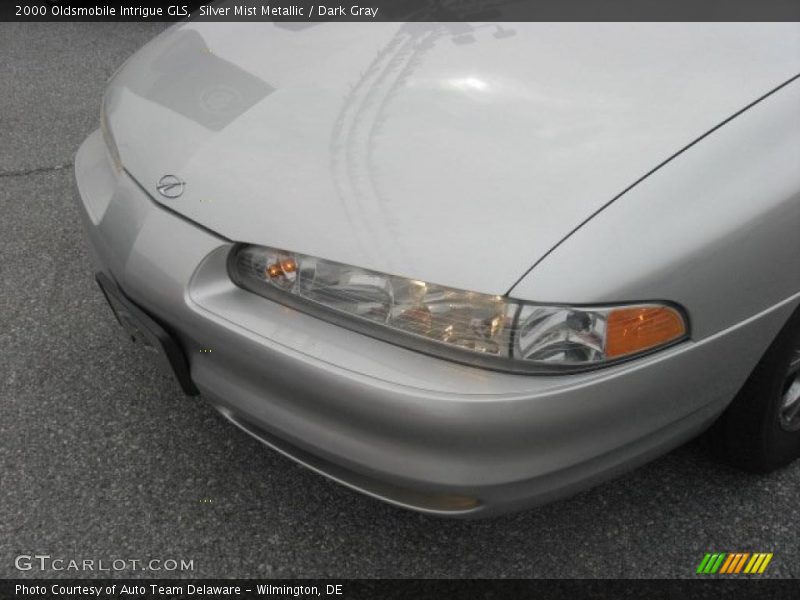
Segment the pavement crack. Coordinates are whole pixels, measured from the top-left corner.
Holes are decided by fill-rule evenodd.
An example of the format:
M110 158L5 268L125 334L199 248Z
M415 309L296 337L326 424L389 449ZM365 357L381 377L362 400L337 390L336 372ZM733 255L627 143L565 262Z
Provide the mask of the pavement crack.
M38 167L9 171L0 171L0 178L7 177L16 177L47 172L57 171L69 168L73 166L73 162L69 162L52 166Z

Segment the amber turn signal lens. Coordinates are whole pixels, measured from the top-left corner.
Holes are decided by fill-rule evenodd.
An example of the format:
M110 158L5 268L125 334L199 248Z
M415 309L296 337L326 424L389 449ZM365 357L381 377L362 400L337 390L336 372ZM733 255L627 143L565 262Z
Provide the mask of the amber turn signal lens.
M664 306L639 307L615 309L608 315L605 354L609 359L638 353L670 343L686 335L687 329L683 318L677 310Z

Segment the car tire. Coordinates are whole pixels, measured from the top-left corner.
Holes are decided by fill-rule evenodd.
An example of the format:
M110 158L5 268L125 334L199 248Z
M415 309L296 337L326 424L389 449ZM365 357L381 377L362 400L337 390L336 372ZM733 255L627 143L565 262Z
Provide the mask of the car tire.
M731 404L709 431L709 440L714 453L734 466L756 473L766 473L786 465L800 456L800 307L793 314L768 349Z

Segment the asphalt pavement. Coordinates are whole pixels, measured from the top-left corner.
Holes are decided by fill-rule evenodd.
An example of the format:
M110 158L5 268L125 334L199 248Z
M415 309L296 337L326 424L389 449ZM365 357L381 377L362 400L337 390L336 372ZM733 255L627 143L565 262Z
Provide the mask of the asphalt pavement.
M634 472L574 497L530 511L485 521L452 521L410 513L359 495L291 463L228 424L202 400L185 398L174 382L154 368L151 358L123 338L95 283L72 192L72 160L79 143L97 126L100 96L107 78L127 56L164 28L160 24L0 24L0 577L42 576L38 570L19 572L13 564L17 555L44 554L68 559L193 560L194 571L171 574L198 577L691 577L706 551L758 551L775 553L764 577L800 577L800 463L768 476L746 475L715 462L694 442ZM171 575L165 572L133 571L120 574L143 577ZM44 576L64 576L76 573L47 571Z

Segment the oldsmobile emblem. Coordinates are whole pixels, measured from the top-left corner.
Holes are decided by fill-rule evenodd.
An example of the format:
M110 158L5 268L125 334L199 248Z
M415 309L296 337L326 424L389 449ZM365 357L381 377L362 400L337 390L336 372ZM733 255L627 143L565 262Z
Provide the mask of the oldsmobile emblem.
M160 179L156 187L157 191L164 197L172 199L180 197L183 194L186 183L181 179L175 175L167 174Z

